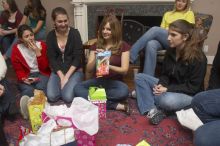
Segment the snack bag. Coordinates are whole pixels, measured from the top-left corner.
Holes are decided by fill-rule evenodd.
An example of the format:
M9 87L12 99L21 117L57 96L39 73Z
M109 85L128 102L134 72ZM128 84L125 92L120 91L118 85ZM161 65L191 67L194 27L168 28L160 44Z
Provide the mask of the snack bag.
M30 120L33 133L36 133L42 124L42 120L41 116L45 105L46 99L46 97L44 93L42 92L44 91L36 90L34 92L34 97L31 98L29 103L28 104L28 108Z
M105 52L101 52L97 53L96 58L96 76L98 77L106 75L110 74L109 73L109 60L111 55L111 51L103 51Z

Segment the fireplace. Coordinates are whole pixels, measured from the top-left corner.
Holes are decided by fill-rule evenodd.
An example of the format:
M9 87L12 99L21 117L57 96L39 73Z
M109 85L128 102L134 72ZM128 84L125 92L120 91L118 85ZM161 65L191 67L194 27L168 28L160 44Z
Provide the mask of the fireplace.
M88 40L96 37L97 23L100 16L103 17L104 13L107 9L122 10L124 11L124 16L123 20L125 20L127 24L127 20L136 21L144 26L144 30L142 31L146 31L149 27L155 26L159 26L163 15L165 11L172 10L173 6L174 0L119 0L72 0L72 2L71 2L74 6L74 20L75 28L77 28L80 32L83 42L89 41Z

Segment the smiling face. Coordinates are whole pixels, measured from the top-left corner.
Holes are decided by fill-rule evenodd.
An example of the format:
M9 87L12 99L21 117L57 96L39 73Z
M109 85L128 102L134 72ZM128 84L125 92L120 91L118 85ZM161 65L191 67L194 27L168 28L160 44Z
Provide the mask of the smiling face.
M109 22L105 24L102 30L102 35L105 40L111 40L112 38L112 33L111 28Z
M186 39L187 41L187 35L184 35L176 31L175 30L169 29L168 34L168 41L171 48L182 48L185 44Z
M56 17L55 21L54 19L54 24L57 31L62 32L67 32L69 27L69 20L67 15L63 14L58 14Z
M176 11L183 11L187 8L188 2L188 0L176 0Z

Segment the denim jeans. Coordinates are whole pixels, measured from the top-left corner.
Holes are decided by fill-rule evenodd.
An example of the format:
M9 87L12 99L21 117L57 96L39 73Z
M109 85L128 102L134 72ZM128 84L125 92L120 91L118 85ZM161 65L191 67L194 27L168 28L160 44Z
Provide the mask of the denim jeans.
M81 71L77 71L73 74L72 74L65 86L61 89L60 79L58 75L53 72L50 76L47 87L47 96L50 102L55 102L59 100L61 98L64 102L68 103L72 102L73 98L75 97L74 90L75 87L77 83L80 83L83 79L83 73Z
M45 40L46 38L46 30L45 29L41 29L38 33L35 34L35 40ZM13 41L7 50L6 53L5 53L8 58L11 58L11 55L13 47L18 41L18 39L16 36Z
M76 86L74 91L76 96L86 98L84 99L88 99L88 91L90 86L102 87L105 88L107 96L107 109L116 109L116 107L118 103L123 101L127 98L129 94L129 90L127 85L121 81L114 80L101 78L94 78L96 79L91 79L83 82L79 84Z
M220 120L220 89L212 89L214 90L209 90L202 92L199 93L195 95L192 101L192 103L191 105L194 111L198 116L201 120L201 121L205 123L213 121Z
M154 108L159 108L163 110L170 111L174 111L179 110L191 104L192 97L185 94L180 93L168 92L162 94L158 96L155 96L153 93L153 89L154 85L157 85L158 81L158 79L149 75L142 73L140 73L135 76L135 86L137 98L138 106L139 109L141 114L144 114Z
M134 63L138 56L138 53L142 50L144 49L145 51L145 56L144 69L144 73L149 75L154 76L154 75L156 64L157 51L163 48L163 49L167 49L169 46L167 39L168 35L168 31L167 30L156 26L151 28L135 42L131 48L130 52L130 60L133 64Z
M219 138L220 132L220 120L216 120L218 121L213 121L205 124L197 129L194 133L194 142L195 146L220 146L220 136ZM209 98L208 96L207 98Z
M4 36L0 36L0 40L1 48L0 49L3 49L0 51L4 54L5 54L7 50L10 46L14 39L15 38L14 35L8 35Z
M49 77L44 75L43 75L38 72L36 73L32 73L28 76L31 77L38 77L39 79L39 81L31 84L31 85L26 84L22 82L19 82L18 86L20 91L21 91L22 96L25 95L29 96L30 97L34 96L34 89L43 90L46 95L46 92L47 84Z

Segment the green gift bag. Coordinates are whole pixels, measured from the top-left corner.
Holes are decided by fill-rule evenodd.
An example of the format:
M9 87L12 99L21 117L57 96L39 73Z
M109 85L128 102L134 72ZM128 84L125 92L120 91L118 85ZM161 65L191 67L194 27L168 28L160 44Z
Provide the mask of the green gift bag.
M106 101L107 100L106 95L105 89L100 87L90 87L89 90L89 100L94 101Z

